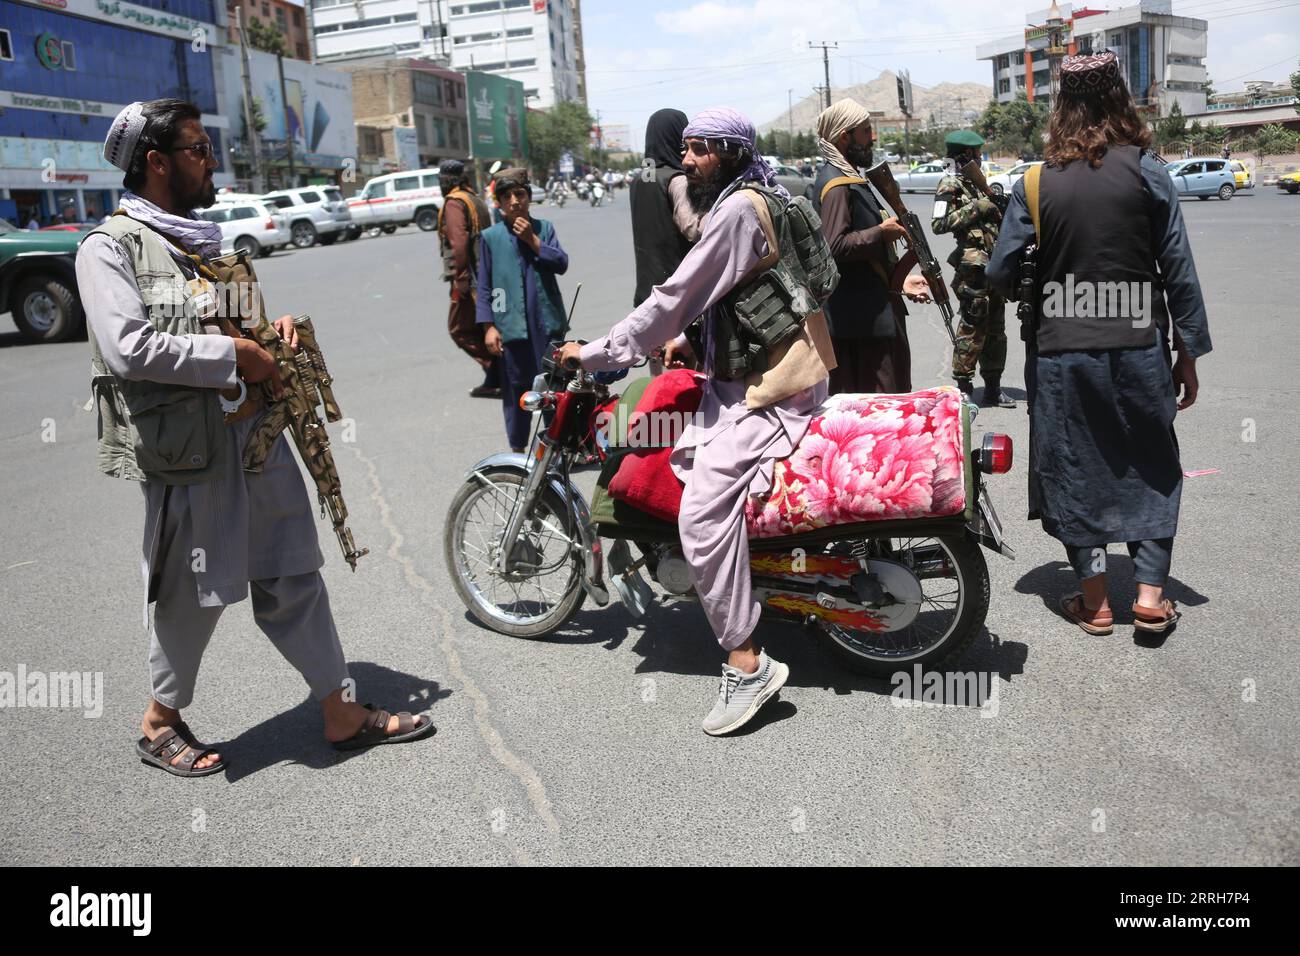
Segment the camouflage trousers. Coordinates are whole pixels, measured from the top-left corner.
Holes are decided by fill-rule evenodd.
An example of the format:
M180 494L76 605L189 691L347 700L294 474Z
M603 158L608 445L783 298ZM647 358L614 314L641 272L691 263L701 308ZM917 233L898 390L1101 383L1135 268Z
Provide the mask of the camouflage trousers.
M953 291L960 303L960 320L956 331L953 359L953 376L959 379L971 379L978 364L981 375L986 378L999 376L1005 368L1007 356L1007 342L1003 298L985 287L954 281Z

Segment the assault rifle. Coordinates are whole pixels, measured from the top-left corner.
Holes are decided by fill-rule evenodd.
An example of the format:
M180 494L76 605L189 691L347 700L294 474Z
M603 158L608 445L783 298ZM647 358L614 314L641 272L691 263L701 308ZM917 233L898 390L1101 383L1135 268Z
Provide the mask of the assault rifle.
M891 277L891 286L901 287L903 278L909 273L914 265L919 265L930 291L931 297L939 308L947 332L955 345L953 323L954 313L946 286L942 278L940 264L931 251L918 217L903 204L899 188L887 164L882 162L866 170L865 176L886 201L905 229L908 252L901 257Z

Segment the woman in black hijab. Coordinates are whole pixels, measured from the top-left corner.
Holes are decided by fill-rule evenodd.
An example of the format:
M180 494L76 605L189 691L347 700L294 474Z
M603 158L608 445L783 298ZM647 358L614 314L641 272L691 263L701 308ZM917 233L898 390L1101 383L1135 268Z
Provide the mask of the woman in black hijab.
M699 215L692 209L686 194L686 177L682 167L682 134L689 120L683 112L673 109L660 109L649 118L645 136L645 159L630 187L630 198L637 281L633 306L639 306L649 295L651 290L672 275L691 246L699 237Z

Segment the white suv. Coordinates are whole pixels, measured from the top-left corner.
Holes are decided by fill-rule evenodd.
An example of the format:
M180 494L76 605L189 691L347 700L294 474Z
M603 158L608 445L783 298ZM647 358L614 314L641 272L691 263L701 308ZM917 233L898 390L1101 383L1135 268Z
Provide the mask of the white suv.
M282 215L261 201L227 201L198 212L202 218L219 224L222 232L222 255L234 251L242 251L253 257L265 256L289 243L291 237Z
M270 192L263 197L264 202L277 208L287 221L293 244L299 248L308 248L319 242L323 245L331 244L347 231L352 222L352 216L337 186L323 186L299 187Z
M442 200L437 169L423 169L382 175L369 180L361 192L347 201L354 234L359 235L362 230L379 229L390 234L399 226L414 223L425 231L435 231Z

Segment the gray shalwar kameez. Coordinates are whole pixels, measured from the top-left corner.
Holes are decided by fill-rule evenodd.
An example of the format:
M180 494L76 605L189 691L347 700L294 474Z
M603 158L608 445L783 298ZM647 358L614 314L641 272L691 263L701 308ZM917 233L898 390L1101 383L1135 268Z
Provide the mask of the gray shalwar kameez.
M808 427L812 411L828 394L825 382L768 407L752 410L746 407L744 381L721 381L708 377L699 411L684 430L670 458L671 467L685 485L678 520L682 547L707 618L724 651L742 645L757 625L762 605L753 599L744 506L748 495L766 493L771 487L774 461L790 455ZM754 206L743 197L731 196L714 209L706 222L699 242L689 251L676 271L608 335L581 348L584 369L605 371L628 367L680 333L701 313L711 322L711 307L729 293L769 252Z
M349 676L319 569L323 564L313 515L301 473L283 434L275 444L261 474L245 473L241 466L243 443L260 418L260 414L228 427L224 473L208 483L170 486L158 481L143 481L145 516L141 567L145 586L144 623L149 628L148 603L156 600L149 655L153 696L160 703L180 710L191 702L202 655L224 606L242 601L251 591L255 621L290 663L303 675L317 701L336 691ZM85 239L77 258L77 280L89 327L111 372L121 378L213 388L233 388L237 377L233 340L224 335L168 335L149 324L129 254L110 236L96 234Z

